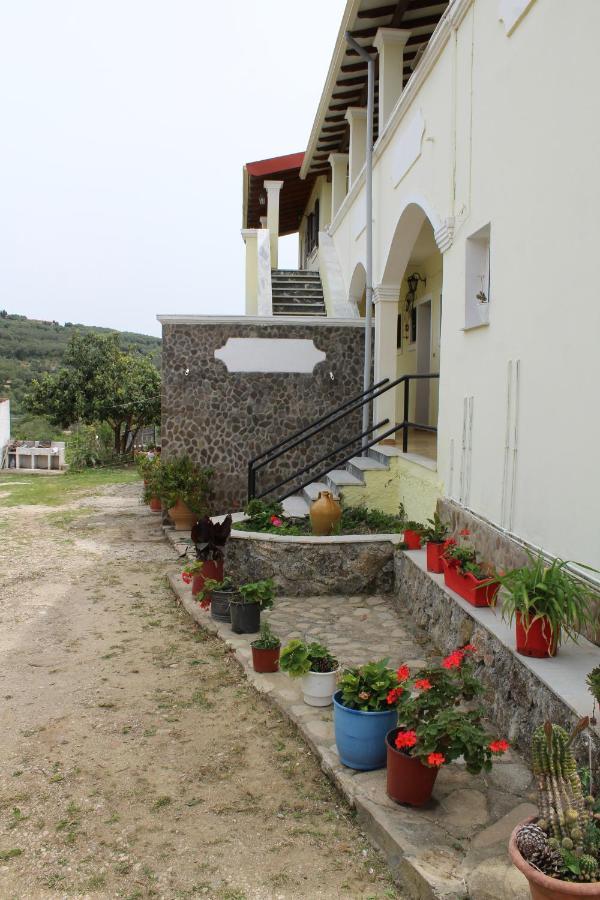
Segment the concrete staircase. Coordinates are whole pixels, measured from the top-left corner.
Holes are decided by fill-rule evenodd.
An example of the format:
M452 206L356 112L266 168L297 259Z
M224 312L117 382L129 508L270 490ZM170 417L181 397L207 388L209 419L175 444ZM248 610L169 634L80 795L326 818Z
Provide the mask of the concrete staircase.
M316 316L325 317L326 313L321 280L318 272L306 270L272 270L272 310L274 316Z
M317 499L319 491L328 490L337 498L342 490L352 494L353 506L356 501L360 502L360 493L365 490L368 472L387 472L390 467L389 459L393 452L383 444L372 448L368 452L368 456L354 456L342 469L333 469L324 477L322 481L312 482L300 492L283 501L284 512L289 516L301 516L308 515L310 504Z

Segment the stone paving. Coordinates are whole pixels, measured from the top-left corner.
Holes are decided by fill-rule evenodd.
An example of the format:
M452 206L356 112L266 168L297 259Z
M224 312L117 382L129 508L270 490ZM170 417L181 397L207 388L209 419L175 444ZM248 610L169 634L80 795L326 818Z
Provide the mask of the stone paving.
M397 806L385 793L385 770L358 773L340 764L335 745L331 708L314 709L303 703L299 684L282 673L258 676L252 669L250 642L254 636L234 635L229 626L214 622L197 604L177 574L169 579L177 596L198 623L218 635L231 647L251 682L281 708L295 722L320 759L323 768L355 808L359 818L372 839L385 851L390 865L414 897L484 900L525 900L530 896L525 878L508 862L507 846L510 833L517 823L536 812L532 779L529 769L518 755L510 751L497 762L491 774L471 777L459 763L441 768L429 807L419 810ZM393 667L405 662L415 668L440 657L425 635L415 630L408 619L396 611L386 596L316 597L280 598L266 616L283 643L293 637L322 640L345 665L354 665L388 656Z

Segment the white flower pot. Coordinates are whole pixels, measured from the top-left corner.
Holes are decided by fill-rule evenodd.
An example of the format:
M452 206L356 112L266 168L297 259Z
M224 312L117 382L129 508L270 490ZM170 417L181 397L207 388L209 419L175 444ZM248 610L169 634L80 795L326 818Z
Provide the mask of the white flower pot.
M334 671L325 673L311 672L302 677L301 681L304 698L304 702L309 705L317 707L323 707L331 705L333 696L336 690L336 684L339 668Z

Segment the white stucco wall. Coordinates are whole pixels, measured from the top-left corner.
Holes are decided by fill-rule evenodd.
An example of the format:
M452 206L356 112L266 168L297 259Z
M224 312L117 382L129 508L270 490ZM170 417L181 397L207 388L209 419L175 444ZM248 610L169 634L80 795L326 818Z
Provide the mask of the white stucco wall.
M2 458L4 449L10 438L10 401L7 399L0 399L0 465Z
M404 257L413 244L410 216L404 219L391 261L387 259L402 212L414 202L426 211L443 254L443 308L441 329L438 471L447 493L480 514L548 552L600 567L600 537L596 522L600 497L597 452L600 441L600 418L596 393L600 377L600 306L595 291L600 181L597 164L600 135L596 88L600 72L595 43L600 29L600 4L595 0L579 0L569 19L568 46L576 48L575 56L567 53L564 4L543 0L533 2L508 34L500 14L507 4L499 0L456 1L451 7L465 13L447 32L443 49L418 91L407 90L377 148L374 175L374 283L393 283ZM491 227L490 325L465 332L466 239L489 223ZM360 179L330 227L347 291L357 263L364 263L364 188ZM520 360L518 394L513 364L509 453L506 449L509 362ZM472 398L472 427L463 432L465 398Z

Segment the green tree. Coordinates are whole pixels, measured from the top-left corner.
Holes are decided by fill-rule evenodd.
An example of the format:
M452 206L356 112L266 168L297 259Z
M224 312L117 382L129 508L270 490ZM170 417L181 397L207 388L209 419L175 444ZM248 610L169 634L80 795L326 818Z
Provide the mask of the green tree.
M31 413L47 417L51 423L65 428L76 422L87 424L106 422L112 427L115 452L122 454L142 426L157 423L160 417L160 376L150 357L122 348L118 334L76 333L72 336L64 355L62 367L56 373L47 373L32 382L30 392L24 397L24 405Z

